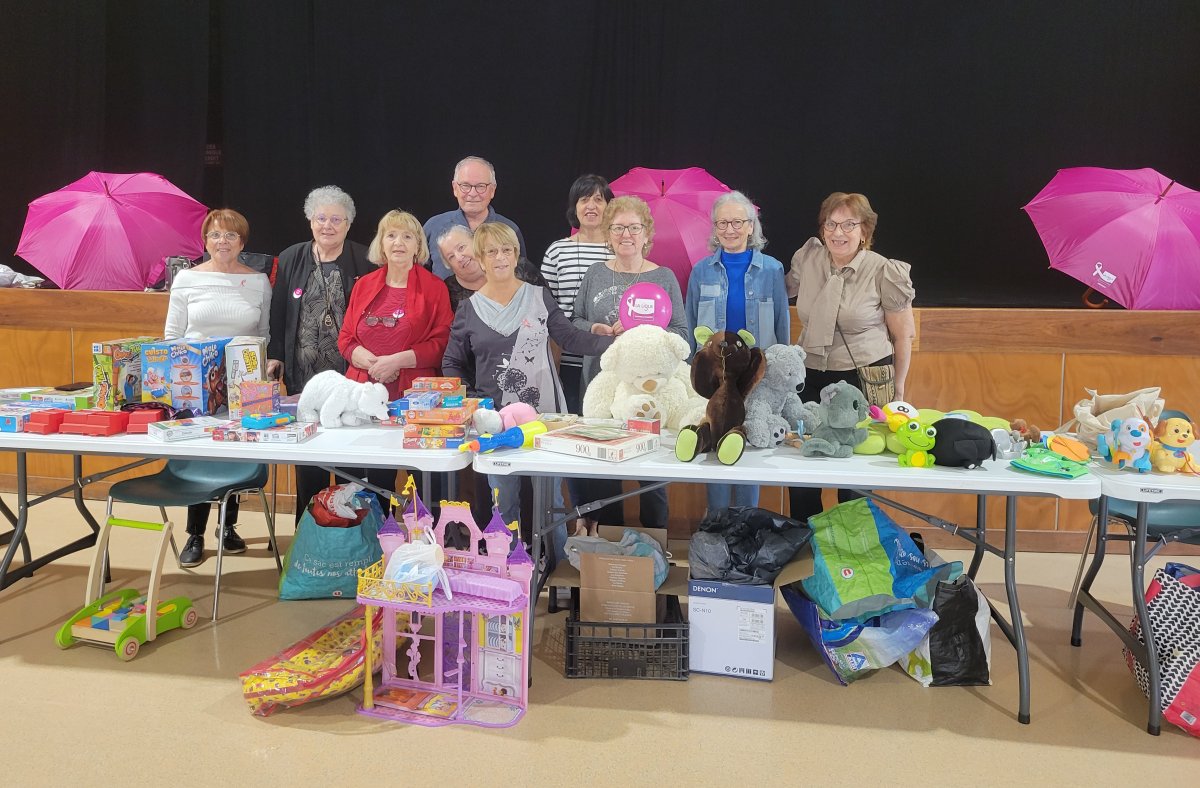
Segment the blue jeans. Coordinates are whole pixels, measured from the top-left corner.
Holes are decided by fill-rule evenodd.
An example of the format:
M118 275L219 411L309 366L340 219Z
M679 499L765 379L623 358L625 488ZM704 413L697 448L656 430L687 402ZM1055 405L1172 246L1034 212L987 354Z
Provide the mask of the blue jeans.
M708 512L713 512L719 509L725 509L731 506L758 507L760 487L756 485L706 484Z

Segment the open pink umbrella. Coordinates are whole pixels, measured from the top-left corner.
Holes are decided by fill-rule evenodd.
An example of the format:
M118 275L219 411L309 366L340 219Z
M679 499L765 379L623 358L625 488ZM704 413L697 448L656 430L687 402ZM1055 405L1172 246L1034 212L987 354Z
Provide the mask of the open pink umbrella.
M141 290L156 281L163 274L165 256L197 257L204 251L199 231L208 209L161 176L151 173L121 174L92 172L79 180L31 202L17 253L63 289L120 290Z
M1200 194L1150 169L1127 170L1081 167L1060 170L1045 188L1024 208L1033 222L1049 255L1051 267L1066 273L1128 309L1200 310Z
M655 235L649 259L673 270L685 294L692 265L709 254L708 241L712 234L711 215L712 204L720 196L731 189L700 167L671 170L636 167L610 184L615 195L637 196L647 202L655 223Z

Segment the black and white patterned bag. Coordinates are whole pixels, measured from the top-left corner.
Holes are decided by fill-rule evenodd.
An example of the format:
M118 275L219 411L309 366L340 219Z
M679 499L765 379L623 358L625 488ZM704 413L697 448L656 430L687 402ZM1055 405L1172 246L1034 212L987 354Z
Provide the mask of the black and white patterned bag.
M1161 704L1164 718L1194 736L1200 737L1200 609L1200 571L1181 564L1171 563L1157 571L1146 594L1148 612L1161 671ZM1144 665L1125 648L1125 659L1143 693L1149 696L1148 674ZM1130 626L1130 631L1141 643L1146 642L1136 616Z

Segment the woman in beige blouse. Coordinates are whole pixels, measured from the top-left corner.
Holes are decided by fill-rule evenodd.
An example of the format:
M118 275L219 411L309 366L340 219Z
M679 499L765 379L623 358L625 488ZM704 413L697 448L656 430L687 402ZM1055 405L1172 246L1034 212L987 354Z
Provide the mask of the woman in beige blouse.
M796 310L804 329L798 342L806 352L807 375L802 399L817 402L821 389L839 379L861 388L855 366L893 363L895 367L896 399L904 399L914 334L912 301L915 294L908 264L884 257L870 250L878 218L864 194L835 192L822 202L818 219L819 237L812 238L794 254L786 281L788 297L796 297ZM806 518L821 511L820 490L813 488L790 488L792 518ZM839 501L855 497L849 491L839 490Z

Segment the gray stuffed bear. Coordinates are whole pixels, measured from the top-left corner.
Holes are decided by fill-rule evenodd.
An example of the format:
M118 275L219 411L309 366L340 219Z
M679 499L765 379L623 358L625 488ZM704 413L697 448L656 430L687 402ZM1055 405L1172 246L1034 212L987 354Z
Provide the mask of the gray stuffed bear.
M812 432L811 437L802 444L801 451L803 456L823 456L846 458L852 456L854 447L867 439L868 430L856 426L868 416L868 404L866 398L859 389L843 381L839 381L822 388L816 414L820 422Z
M810 426L815 416L814 405L802 402L796 390L805 378L805 352L799 345L777 344L765 349L766 369L764 377L746 398L746 418L744 423L748 443L755 448L770 448L782 443L788 432L795 431L798 420Z

